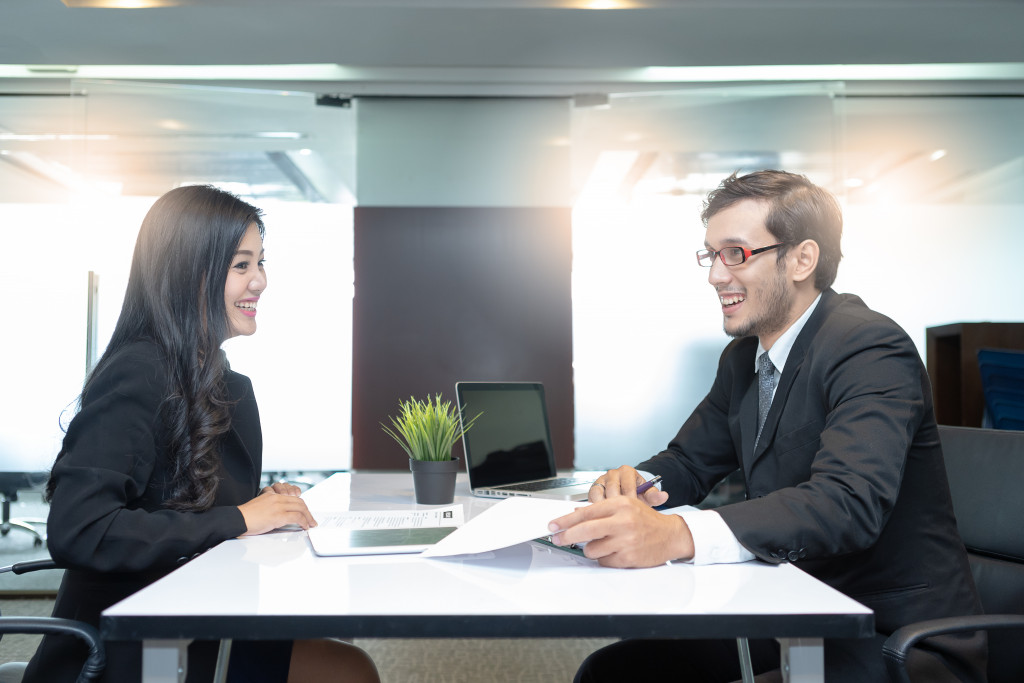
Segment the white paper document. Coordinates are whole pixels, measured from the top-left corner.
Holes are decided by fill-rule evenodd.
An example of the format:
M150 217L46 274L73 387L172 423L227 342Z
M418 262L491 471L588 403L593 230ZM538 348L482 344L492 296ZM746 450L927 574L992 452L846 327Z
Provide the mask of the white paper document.
M316 514L319 529L336 528L353 530L370 529L389 529L460 526L464 523L464 507L460 504L440 508L412 510L386 510L323 512Z
M548 524L554 519L570 513L578 507L590 504L585 501L568 501L522 497L516 497L504 500L487 509L422 553L423 557L440 557L464 554L472 554L491 551L550 535Z

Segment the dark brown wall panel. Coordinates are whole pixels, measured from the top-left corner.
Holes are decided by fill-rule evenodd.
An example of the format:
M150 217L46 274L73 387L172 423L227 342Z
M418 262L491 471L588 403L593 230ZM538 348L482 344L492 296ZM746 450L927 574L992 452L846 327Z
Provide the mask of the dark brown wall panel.
M353 467L357 469L408 469L407 456L379 427L396 410L399 399L438 393L455 403L454 384L460 380L542 381L545 385L553 443L558 467L573 467L574 423L572 372L571 262L571 208L357 207L355 211L355 294L353 310Z
M958 426L981 427L985 410L985 401L977 352L982 348L1024 350L1024 323L978 322L964 322L926 328L926 344L927 370L931 381L936 417L939 424Z

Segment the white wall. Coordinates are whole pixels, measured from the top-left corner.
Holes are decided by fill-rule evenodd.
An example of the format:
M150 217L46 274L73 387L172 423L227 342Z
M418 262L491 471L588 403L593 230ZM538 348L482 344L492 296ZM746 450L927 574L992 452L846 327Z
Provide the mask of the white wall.
M844 254L835 288L859 294L869 306L892 317L908 331L924 358L926 327L966 321L1024 322L1024 300L1022 296L1021 253L1024 249L1024 204L996 205L896 205L886 206L852 205L845 208Z
M250 377L259 404L264 438L264 471L329 470L347 469L351 463L351 403L353 259L352 214L350 207L330 204L273 203L265 205L267 233L265 240L268 287L260 301L258 333L252 337L230 339L224 346L233 369Z
M84 378L87 274L91 269L100 275L98 340L101 354L119 315L138 226L154 199L135 197L90 204L0 204L0 237L9 258L0 272L0 289L6 297L0 346L0 469L16 471L48 470L59 448L65 426L73 415ZM350 465L352 248L351 208L337 204L266 203L268 289L260 304L259 331L253 337L230 340L225 346L233 368L251 377L263 417L265 470L342 469Z
M101 273L101 330L112 308L120 309L128 266L119 264L120 273L108 267L109 263L127 264L141 217L152 201L127 201L114 208L105 206L101 209L83 204L0 204L0 240L8 257L0 271L0 288L5 298L0 341L0 469L18 471L47 470L59 448L65 426L75 411L85 372L88 271ZM110 335L108 327L102 342Z
M698 267L692 253L703 246L703 229L699 221L700 201L694 197L655 199L618 212L577 210L574 286L576 413L576 465L583 469L600 469L640 461L662 449L710 388L719 354L729 340L722 330L722 318L705 269ZM846 205L843 256L835 289L860 295L869 306L893 318L909 332L924 359L926 327L961 321L1024 321L1024 299L1021 295L1020 253L1024 248L1024 206L1009 205Z

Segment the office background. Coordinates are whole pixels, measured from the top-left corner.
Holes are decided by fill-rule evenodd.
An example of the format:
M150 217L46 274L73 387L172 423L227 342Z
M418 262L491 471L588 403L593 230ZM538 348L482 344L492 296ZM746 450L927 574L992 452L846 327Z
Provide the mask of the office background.
M0 232L7 257L0 274L5 310L0 338L0 458L6 471L47 469L74 406L90 351L99 353L116 320L137 226L155 197L181 182L215 182L249 197L267 211L269 290L261 302L259 334L227 344L233 365L253 378L264 419L267 470L403 467L403 455L378 429L399 398L443 391L451 399L458 379L544 380L560 465L596 468L636 461L662 448L709 385L724 338L715 298L692 254L702 244L701 199L728 172L773 166L804 173L840 196L845 212L844 258L836 284L904 325L924 355L926 327L959 321L1022 321L1018 257L1024 220L1024 44L1024 3L1012 1L641 2L627 3L459 1L439 2L139 2L152 9L103 9L100 2L11 0L0 6Z

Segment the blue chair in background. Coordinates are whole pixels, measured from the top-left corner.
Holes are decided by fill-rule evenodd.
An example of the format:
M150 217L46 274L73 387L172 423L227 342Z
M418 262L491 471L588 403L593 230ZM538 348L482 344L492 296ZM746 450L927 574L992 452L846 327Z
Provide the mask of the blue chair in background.
M984 426L996 429L1019 430L1024 431L1024 351L1004 349L994 349L984 348L977 351L983 391L986 406Z

